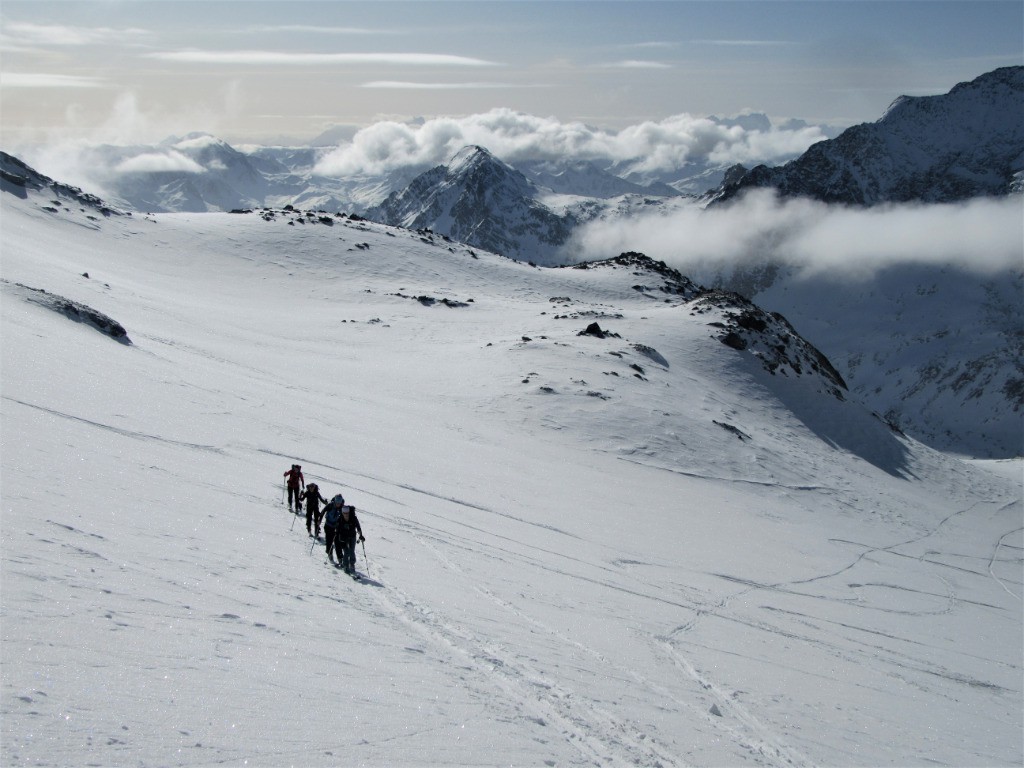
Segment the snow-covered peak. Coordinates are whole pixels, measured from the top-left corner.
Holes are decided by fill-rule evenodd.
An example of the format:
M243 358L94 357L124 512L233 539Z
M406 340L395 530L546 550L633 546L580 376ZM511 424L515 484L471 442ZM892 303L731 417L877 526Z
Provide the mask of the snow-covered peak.
M552 253L568 238L571 222L548 209L537 201L539 191L525 176L481 147L467 146L455 154L447 165L436 167L413 179L405 189L391 194L385 201L365 212L368 218L388 224L415 229L430 229L473 246L512 257L542 259L548 253Z
M448 171L452 175L462 174L490 164L503 164L489 151L485 148L477 145L467 145L454 154L447 164Z

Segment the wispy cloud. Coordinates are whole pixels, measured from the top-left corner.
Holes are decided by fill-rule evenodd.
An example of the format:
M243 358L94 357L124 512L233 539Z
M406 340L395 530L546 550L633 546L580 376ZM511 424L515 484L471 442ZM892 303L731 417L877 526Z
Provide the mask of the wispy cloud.
M660 62L645 60L624 60L622 61L606 63L603 66L607 68L628 69L671 69L670 65Z
M60 74L0 72L0 87L6 88L65 89L86 89L107 87L106 81L100 78Z
M457 55L425 53L302 53L252 50L246 51L220 51L182 50L148 53L146 57L159 60L186 63L257 65L281 65L300 66L334 64L367 64L433 66L482 67L500 66L497 62Z
M119 43L136 40L149 35L147 30L134 28L82 27L59 25L44 25L22 22L7 22L3 27L5 36L15 44L42 46L80 46Z
M701 45L724 46L753 47L774 47L800 45L797 41L776 40L734 39L698 39L689 41L692 44Z
M666 41L648 41L624 45L620 47L627 48L654 49L671 49L679 47L679 43Z
M324 26L310 25L285 25L281 26L257 25L238 30L241 33L275 33L284 32L289 33L362 36L389 35L399 35L408 33L400 30L388 29L376 29L357 27Z
M537 85L527 85L493 82L474 82L454 83L432 82L386 81L371 81L360 85L359 88L393 90L452 90L475 89L499 89L545 87Z

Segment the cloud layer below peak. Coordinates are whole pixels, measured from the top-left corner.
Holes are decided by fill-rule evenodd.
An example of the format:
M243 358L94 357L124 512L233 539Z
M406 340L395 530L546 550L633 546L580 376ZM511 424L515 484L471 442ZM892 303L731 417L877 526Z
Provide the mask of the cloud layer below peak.
M638 251L663 261L698 280L708 281L715 275L738 268L758 267L769 263L790 267L807 277L826 274L837 279L865 280L888 268L909 265L949 266L977 273L990 274L1024 267L1024 198L1018 195L1002 198L979 198L964 203L883 205L866 209L828 204L807 199L780 200L772 190L754 190L732 205L703 209L695 205L613 221L597 221L581 227L566 250L567 261L601 260L625 251Z
M759 162L771 163L800 154L812 144L827 138L820 127L803 125L792 128L747 129L732 122L681 114L658 121L645 121L615 133L579 122L564 122L552 117L540 117L501 107L488 112L461 117L435 117L416 124L393 121L381 121L360 130L349 143L339 147L321 160L317 170L326 175L375 175L410 166L425 168L444 163L465 145L481 145L505 161L551 159L605 161L612 163L630 163L635 173L669 172L692 163L728 164Z

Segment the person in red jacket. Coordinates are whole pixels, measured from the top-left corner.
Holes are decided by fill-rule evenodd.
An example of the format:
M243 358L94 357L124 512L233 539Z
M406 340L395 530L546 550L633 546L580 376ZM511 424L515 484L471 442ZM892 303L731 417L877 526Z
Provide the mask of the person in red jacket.
M283 476L287 479L288 500L289 510L299 515L301 509L300 490L305 488L304 478L301 471L301 466L297 464L293 464L290 470L286 471ZM294 509L293 506L293 498L294 500Z

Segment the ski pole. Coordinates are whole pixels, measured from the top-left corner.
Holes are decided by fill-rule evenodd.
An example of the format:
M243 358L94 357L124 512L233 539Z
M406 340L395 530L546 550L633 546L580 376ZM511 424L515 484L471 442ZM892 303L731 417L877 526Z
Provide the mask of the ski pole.
M291 526L290 530L292 530L294 529L295 521L297 519L298 515L297 512L293 517L292 525Z
M365 543L365 538L361 538L361 543L364 556L364 563L366 564L367 574L369 577L369 570L370 572L368 560L366 556Z

